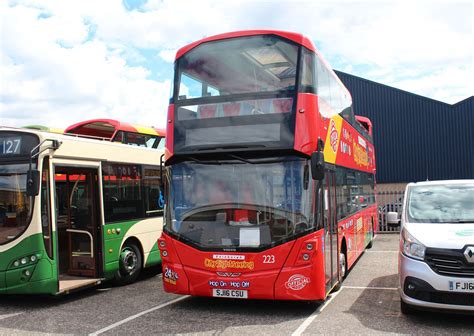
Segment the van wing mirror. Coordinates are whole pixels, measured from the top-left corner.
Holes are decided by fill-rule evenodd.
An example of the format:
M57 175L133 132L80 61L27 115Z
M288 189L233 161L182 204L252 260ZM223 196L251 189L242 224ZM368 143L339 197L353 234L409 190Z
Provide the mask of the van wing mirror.
M311 158L311 168L312 178L315 180L322 180L324 177L324 172L325 166L324 159L324 155L322 151L317 151L312 153Z
M36 196L39 194L40 174L39 170L33 170L29 169L27 173L26 188L26 195L29 196Z

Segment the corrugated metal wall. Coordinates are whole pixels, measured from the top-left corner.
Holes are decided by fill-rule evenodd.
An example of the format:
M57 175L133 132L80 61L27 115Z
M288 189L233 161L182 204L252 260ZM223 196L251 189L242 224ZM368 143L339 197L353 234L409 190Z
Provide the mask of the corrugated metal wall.
M408 182L429 180L474 178L474 96L453 105L447 104L368 80L341 72L335 71L352 94L355 114L365 116L372 120L374 127L374 140L376 148L377 174L377 182L386 183Z

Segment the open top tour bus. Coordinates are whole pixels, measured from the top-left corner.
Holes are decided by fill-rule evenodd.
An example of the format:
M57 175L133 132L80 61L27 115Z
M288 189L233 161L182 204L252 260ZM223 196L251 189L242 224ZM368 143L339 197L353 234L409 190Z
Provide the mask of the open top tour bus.
M160 259L157 242L162 230L163 196L160 187L161 166L160 161L163 151L156 148L149 148L26 129L0 127L0 293L36 293L59 294L100 283L104 280L113 279L122 284L133 282L142 268L160 264Z
M153 148L164 149L165 143L165 131L152 127L127 123L111 119L94 119L77 123L66 128L64 133L67 134L99 139L139 146Z
M300 300L324 300L330 291L338 287L348 270L371 242L377 227L377 209L374 192L375 159L370 120L354 116L350 94L308 38L296 33L266 30L236 32L209 37L181 48L177 53L175 64L174 90L168 112L166 147L166 201L163 234L159 241L163 265L164 288L168 292L201 296L259 299Z

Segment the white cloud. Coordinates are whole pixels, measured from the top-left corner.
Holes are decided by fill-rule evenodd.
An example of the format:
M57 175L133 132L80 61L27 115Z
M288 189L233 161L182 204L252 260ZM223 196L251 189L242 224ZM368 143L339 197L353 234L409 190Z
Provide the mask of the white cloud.
M399 80L391 83L394 87L413 92L423 92L425 96L432 97L437 97L437 99L448 103L453 104L467 98L466 93L469 92L474 93L473 79L474 70L473 66L467 66L463 67L447 67L434 72L420 78ZM457 79L455 84L452 80L453 77Z
M0 123L18 126L34 123L63 126L88 118L107 117L164 127L171 78L153 78L151 69L146 67L149 62L163 60L171 64L178 48L202 37L233 30L269 28L302 32L317 42L317 46L335 68L436 99L453 103L472 95L473 59L473 2L384 1L380 2L320 1L285 2L281 1L172 1L150 0L139 10L128 11L120 0L82 1L30 0L20 1L0 2L1 39L0 58ZM152 50L153 59L143 54L142 49Z
M17 6L5 10L2 40L0 72L1 84L1 124L20 126L27 124L47 124L51 126L64 127L75 122L89 118L106 117L114 118L130 122L140 122L151 125L164 126L170 82L168 78L160 82L148 79L150 71L140 66L129 66L122 57L124 45L115 43L107 43L98 39L87 41L87 24L79 17L80 24L64 29L67 16L58 18L63 8L50 10L53 16L46 19L37 19L42 9Z
M175 49L169 50L168 49L160 51L158 55L164 60L168 62L173 62L175 58L177 50Z

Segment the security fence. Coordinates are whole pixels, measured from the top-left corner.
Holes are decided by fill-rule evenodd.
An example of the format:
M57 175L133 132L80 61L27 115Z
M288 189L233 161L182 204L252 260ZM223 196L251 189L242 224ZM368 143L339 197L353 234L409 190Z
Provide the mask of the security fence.
M398 232L400 229L400 222L397 224L392 224L387 222L387 212L398 212L398 219L400 219L400 214L401 216L404 195L404 191L381 191L377 193L378 210L379 220L379 232Z

